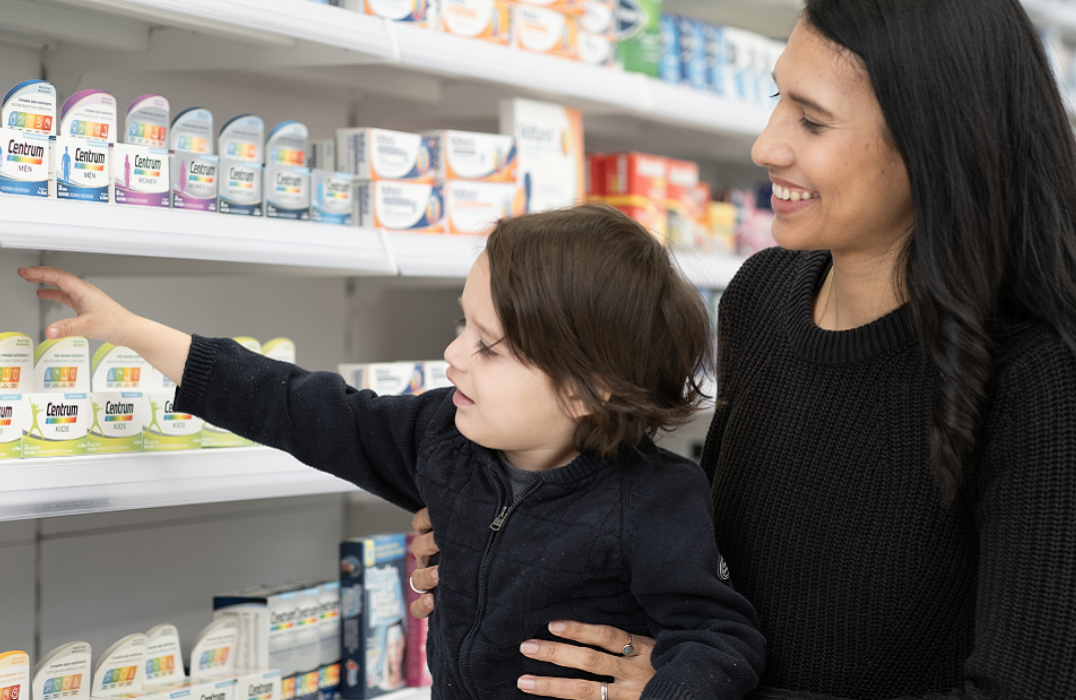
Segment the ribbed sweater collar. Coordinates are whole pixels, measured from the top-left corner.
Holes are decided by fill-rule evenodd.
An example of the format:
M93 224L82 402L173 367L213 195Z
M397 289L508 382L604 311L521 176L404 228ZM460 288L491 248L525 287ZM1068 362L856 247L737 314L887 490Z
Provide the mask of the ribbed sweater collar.
M864 326L844 331L829 331L818 327L813 320L813 299L822 282L822 276L830 267L831 257L828 251L818 251L804 255L789 284L789 302L786 306L786 322L790 346L802 359L823 364L847 364L863 362L914 343L917 335L906 304L883 317Z

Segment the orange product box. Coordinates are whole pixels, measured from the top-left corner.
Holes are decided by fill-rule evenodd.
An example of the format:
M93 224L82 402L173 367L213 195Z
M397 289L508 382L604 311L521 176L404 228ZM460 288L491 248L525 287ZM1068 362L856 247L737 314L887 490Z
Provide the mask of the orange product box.
M405 23L424 28L437 28L437 5L435 0L345 0L343 6L347 9L382 18Z
M668 212L667 208L668 190L668 159L658 156L633 152L607 156L605 163L605 201L638 221L662 240L668 240Z
M514 183L497 183L473 181L448 181L443 184L443 189L445 220L445 229L448 234L480 236L488 235L501 218L518 215L525 212L525 201L522 189Z
M549 10L553 10L567 14L580 15L584 13L585 5L583 0L515 0L520 4L529 5Z
M695 240L694 223L699 217L696 210L697 189L699 182L699 167L697 163L681 160L667 159L667 197L666 201L669 221L669 242L693 245Z
M551 55L574 60L578 59L578 17L554 10L523 4L513 4L511 8L511 43L514 47L536 53Z
M511 35L510 3L506 0L443 0L441 15L441 29L445 33L466 38L482 40L503 45L509 44Z

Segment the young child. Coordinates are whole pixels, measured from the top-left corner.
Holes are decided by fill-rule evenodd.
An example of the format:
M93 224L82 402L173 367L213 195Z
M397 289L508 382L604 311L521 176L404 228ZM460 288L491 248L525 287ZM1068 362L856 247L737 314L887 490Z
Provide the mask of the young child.
M54 268L23 268L21 277L58 288L38 290L39 296L65 303L79 316L49 325L48 338L79 334L129 347L178 384L175 407L265 445L277 448L412 511L427 505L440 553L436 610L429 625L428 657L436 699L497 700L529 697L516 688L521 675L564 676L564 669L522 656L518 646L529 638L553 639L546 624L562 618L613 626L657 639L651 658L657 673L647 686L643 698L740 698L755 686L763 668L764 644L752 606L732 588L714 541L709 486L699 466L653 445L657 429L673 427L690 417L704 397L694 378L711 363L707 314L698 294L677 272L666 249L633 220L606 206L583 206L501 220L467 279L462 296L463 332L444 352L454 388L414 396L379 396L349 387L335 373L311 372L246 351L231 340L194 337L133 315L90 284ZM616 698L615 688L601 683L601 695Z

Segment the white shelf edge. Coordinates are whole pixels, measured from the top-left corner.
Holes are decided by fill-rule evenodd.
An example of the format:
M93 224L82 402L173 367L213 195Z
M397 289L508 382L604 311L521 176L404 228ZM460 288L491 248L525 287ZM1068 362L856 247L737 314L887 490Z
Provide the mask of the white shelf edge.
M8 248L127 255L348 270L393 275L398 273L391 255L385 248L384 239L377 231L308 222L103 204L95 204L31 198L5 197L0 202L0 247Z
M386 249L391 250L401 275L407 277L432 277L464 279L485 247L486 239L481 237L429 234L413 234L393 232L386 232Z
M356 491L356 486L302 464L288 454L264 447L250 447L169 452L26 459L0 462L0 522L16 520L136 509Z

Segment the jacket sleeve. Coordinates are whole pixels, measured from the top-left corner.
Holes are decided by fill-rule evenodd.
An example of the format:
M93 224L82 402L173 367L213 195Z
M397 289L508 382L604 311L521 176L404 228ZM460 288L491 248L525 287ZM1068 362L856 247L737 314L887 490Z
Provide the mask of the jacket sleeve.
M757 686L764 667L765 641L759 630L757 616L751 604L730 585L728 570L716 549L709 486L701 469L692 464L678 464L662 468L660 485L635 483L631 488L631 506L625 528L634 594L647 613L656 642L651 659L656 673L643 691L643 700L737 700Z
M415 479L418 454L424 439L453 424L454 409L446 391L435 391L416 396L378 396L369 390L357 391L335 373L306 371L292 364L263 357L227 339L211 339L195 336L184 369L182 384L176 391L176 408L259 443L288 452L307 465L341 478L412 512L424 506Z

